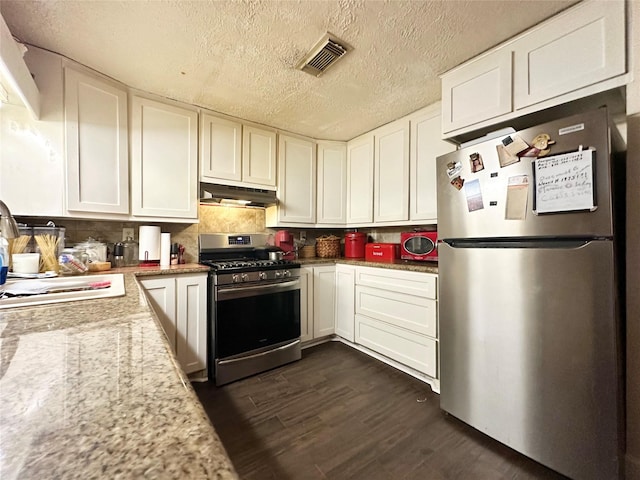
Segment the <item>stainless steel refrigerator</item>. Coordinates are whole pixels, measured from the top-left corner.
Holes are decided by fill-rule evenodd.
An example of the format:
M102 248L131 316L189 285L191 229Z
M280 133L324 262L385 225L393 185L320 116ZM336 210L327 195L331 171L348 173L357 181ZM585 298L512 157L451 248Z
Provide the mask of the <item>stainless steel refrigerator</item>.
M578 480L619 478L623 432L622 358L621 309L622 249L618 242L623 226L616 213L624 213L616 183L624 163L610 151L609 121L606 107L543 124L466 147L437 159L441 408L470 425L518 451L563 474Z

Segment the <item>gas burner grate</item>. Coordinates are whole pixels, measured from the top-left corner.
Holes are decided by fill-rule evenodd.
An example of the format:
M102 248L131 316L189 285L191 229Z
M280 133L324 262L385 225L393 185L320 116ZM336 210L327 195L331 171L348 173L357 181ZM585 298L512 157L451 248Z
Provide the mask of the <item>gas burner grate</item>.
M295 262L284 260L227 260L223 261L207 260L201 262L201 263L210 267L216 271L240 271L254 269L263 269L285 267L293 267L297 265Z

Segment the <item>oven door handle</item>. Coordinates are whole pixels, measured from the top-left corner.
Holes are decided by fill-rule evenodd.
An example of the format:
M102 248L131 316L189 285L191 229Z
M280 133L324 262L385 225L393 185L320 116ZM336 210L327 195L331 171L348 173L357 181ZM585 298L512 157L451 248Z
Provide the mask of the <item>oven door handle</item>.
M300 289L300 279L296 278L295 280L273 284L246 286L239 286L232 288L218 288L216 292L216 300L221 301L259 295L270 294Z
M237 358L232 358L224 360L219 360L217 365L226 365L235 363L239 362L243 362L248 360L266 356L267 355L271 355L275 352L289 349L301 343L302 342L298 339L286 344L279 347L262 352L250 355L244 355Z

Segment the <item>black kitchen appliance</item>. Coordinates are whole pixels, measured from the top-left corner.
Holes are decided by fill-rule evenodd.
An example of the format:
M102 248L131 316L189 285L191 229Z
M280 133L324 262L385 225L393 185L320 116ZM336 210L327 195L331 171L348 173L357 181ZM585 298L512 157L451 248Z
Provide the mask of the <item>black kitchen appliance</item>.
M300 336L300 264L287 260L273 260L265 259L264 253L274 248L267 245L268 234L199 234L199 262L211 267L208 282L208 363L209 380L221 385L297 360L301 359Z

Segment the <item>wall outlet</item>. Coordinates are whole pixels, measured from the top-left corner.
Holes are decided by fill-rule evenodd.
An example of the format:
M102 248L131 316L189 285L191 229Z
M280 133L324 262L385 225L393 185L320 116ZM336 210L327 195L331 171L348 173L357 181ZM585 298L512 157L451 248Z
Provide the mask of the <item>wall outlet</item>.
M126 241L128 237L134 238L134 228L123 228L122 233L122 240L125 241Z

